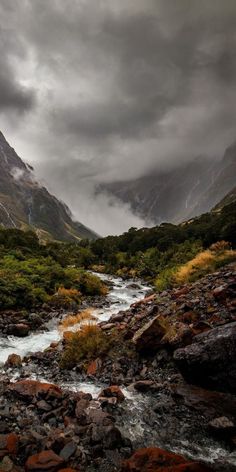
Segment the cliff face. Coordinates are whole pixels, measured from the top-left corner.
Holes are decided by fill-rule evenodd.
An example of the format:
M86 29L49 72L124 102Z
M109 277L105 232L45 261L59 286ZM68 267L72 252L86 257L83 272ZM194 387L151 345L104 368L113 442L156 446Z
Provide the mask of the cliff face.
M35 179L32 168L24 163L14 150L8 143L0 131L0 224L4 227L12 228L15 227L23 229L29 228L33 228L44 238L54 238L60 240L75 240L83 238L88 238L92 239L96 238L96 234L81 223L73 221L70 211L65 204L49 193L47 189L39 184Z
M222 159L217 162L201 157L165 172L157 170L150 175L147 175L135 180L111 183L100 186L97 192L105 192L113 195L123 202L130 204L132 210L138 215L144 218L147 223L151 221L155 224L159 224L164 221L177 223L186 219L199 215L208 211L213 207L229 192L236 186L236 144L232 144L226 151Z

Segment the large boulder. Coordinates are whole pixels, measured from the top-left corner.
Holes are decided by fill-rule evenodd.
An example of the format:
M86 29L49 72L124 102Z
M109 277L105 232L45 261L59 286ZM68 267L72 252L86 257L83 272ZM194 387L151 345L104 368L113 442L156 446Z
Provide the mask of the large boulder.
M62 393L61 389L57 386L53 384L48 383L44 383L34 380L23 380L9 385L9 390L15 394L26 399L31 400L35 397L42 397L47 399L60 398L62 397Z
M175 351L174 358L177 365L185 379L190 383L221 391L235 393L236 389L236 321L213 329L209 331L196 336L192 344L184 348L181 348Z
M211 469L204 465L197 462L194 462L184 458L183 456L172 453L161 449L156 447L150 447L137 450L132 456L132 457L124 462L121 469L121 472L180 472L209 472Z
M160 343L167 331L167 327L166 325L167 321L162 318L164 317L157 316L152 320L145 324L134 334L133 338L133 342L137 350L138 351L144 353L152 353L157 351L160 347Z
M33 472L53 472L57 470L62 467L64 463L64 459L60 457L51 450L47 450L31 456L28 459L25 466L26 471Z

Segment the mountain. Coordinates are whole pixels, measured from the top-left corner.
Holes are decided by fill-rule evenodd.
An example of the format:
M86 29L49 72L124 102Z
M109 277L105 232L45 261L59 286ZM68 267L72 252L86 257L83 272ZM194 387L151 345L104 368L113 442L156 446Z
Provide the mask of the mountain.
M121 201L129 204L133 212L143 218L148 223L159 224L164 221L176 223L208 211L218 203L236 184L236 142L226 149L223 159L218 161L212 160L201 156L195 159L164 172L157 169L156 171L134 180L116 182L100 185L97 191L112 195Z
M212 211L218 211L225 207L225 206L230 204L232 203L236 203L236 187L234 187L218 204L214 207Z
M0 225L7 228L34 229L42 239L46 239L51 238L61 240L76 240L84 238L95 239L97 236L94 232L82 224L73 220L69 209L65 204L49 193L47 189L39 184L35 179L32 167L24 163L8 143L0 131Z

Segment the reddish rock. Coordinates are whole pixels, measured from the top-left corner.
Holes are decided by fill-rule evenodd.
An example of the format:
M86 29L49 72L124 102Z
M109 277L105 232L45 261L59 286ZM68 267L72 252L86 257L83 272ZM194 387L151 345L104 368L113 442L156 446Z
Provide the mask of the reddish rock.
M225 284L222 285L218 287L213 290L213 295L215 299L219 301L223 301L226 300L228 293L228 286Z
M102 363L100 359L99 358L91 362L87 368L87 375L95 375L101 367Z
M120 403L124 401L125 397L123 393L119 387L115 385L113 385L102 390L99 394L98 398L107 398L114 397L116 398L118 403Z
M62 392L60 388L54 384L46 383L42 383L35 380L24 380L16 382L15 384L10 384L9 389L20 396L26 398L31 399L35 397L42 396L48 398L59 398L62 396Z
M6 455L16 455L18 451L18 437L15 433L12 433L8 434L1 434L0 437L0 458L2 458Z
M184 295L188 294L189 292L189 287L185 287L187 286L183 287L172 292L172 297L175 299L177 299Z
M64 464L64 460L56 454L51 450L47 450L31 456L28 459L25 466L26 470L26 471L43 472L43 471L48 472L53 472L57 470Z
M9 355L7 360L5 364L6 367L20 367L22 364L21 356L20 356L16 354L13 354Z
M182 456L169 452L163 450L156 447L150 447L137 450L132 456L132 457L124 462L121 469L121 472L209 472L211 469L204 465L186 459Z
M141 305L144 305L155 300L156 296L157 295L153 294L132 304L131 306L134 307Z

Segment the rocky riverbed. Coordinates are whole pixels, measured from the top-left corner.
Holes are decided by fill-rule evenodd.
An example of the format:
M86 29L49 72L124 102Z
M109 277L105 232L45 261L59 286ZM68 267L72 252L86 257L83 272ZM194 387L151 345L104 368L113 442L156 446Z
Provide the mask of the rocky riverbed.
M1 371L0 426L3 448L2 456L9 470L25 466L27 470L58 470L66 466L81 470L116 471L159 471L157 467L176 467L170 470L210 470L236 471L236 399L235 392L236 300L235 289L236 285L235 266L229 266L191 285L163 292L157 296L149 295L150 288L137 282L127 282L110 277L111 290L105 307L97 306L95 312L102 329L107 332L116 330L121 340L109 355L102 359L96 359L85 369L81 364L71 371L61 370L59 362L64 343L56 326L45 332L35 333L25 338L2 338L1 343L11 343L1 350L1 360L5 362L9 354L28 355L21 361L18 356L10 358ZM188 459L171 456L154 448L145 450L126 462L134 449L153 446L185 455ZM16 444L13 452L9 451L8 442ZM45 457L28 458L43 452ZM52 342L51 347L43 351Z

